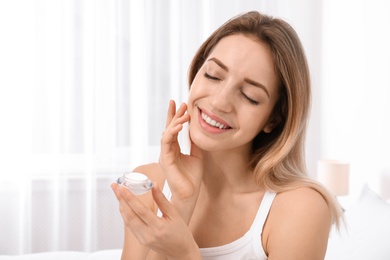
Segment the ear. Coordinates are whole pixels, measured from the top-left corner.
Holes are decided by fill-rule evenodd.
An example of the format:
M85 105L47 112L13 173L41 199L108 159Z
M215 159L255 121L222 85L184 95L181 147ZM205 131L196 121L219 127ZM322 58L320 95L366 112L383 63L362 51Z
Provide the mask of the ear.
M279 116L274 116L266 125L263 129L264 132L268 134L271 133L274 128L279 124L281 120Z

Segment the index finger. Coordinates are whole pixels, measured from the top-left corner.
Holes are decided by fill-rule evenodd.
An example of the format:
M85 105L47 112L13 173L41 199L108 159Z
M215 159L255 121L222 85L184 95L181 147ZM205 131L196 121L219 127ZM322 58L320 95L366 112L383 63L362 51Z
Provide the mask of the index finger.
M166 125L165 127L168 127L174 116L176 111L176 104L174 100L170 100L169 102L169 106L167 114Z
M143 222L148 226L153 226L153 225L156 221L158 218L151 208L148 207L143 203L141 201L137 196L130 192L126 190L121 194L124 200L127 204L138 217Z

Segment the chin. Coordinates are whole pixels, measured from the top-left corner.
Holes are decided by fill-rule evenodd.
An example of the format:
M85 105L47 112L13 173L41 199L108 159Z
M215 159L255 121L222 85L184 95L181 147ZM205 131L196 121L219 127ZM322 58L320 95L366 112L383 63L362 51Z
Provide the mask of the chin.
M194 129L191 129L190 127L189 135L192 143L193 143L200 148L200 149L209 151L210 149L210 142L209 142L204 138L207 138L200 133Z
M201 149L201 150L210 152L219 150L220 149L221 149L220 145L212 140L210 140L210 138L198 132L193 130L192 132L190 129L190 134L191 142L193 143Z

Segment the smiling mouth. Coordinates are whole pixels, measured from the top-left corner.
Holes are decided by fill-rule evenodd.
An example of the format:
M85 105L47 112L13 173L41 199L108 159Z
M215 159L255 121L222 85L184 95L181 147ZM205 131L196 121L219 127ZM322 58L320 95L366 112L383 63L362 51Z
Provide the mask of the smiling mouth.
M225 125L211 118L201 111L201 116L204 121L209 125L216 128L223 129L230 129L231 127Z

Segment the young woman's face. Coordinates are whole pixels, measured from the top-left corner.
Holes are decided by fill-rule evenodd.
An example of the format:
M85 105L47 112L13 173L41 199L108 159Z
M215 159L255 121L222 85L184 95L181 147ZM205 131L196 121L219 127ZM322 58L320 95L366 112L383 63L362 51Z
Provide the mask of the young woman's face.
M260 131L270 133L277 122L277 118L271 117L274 106L279 96L277 76L274 71L274 65L270 51L266 45L240 34L226 37L220 40L208 57L194 79L190 90L188 104L188 112L191 116L190 127L190 134L192 141L202 149L210 151L240 149L250 149L252 141Z

